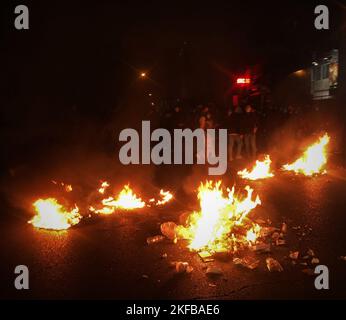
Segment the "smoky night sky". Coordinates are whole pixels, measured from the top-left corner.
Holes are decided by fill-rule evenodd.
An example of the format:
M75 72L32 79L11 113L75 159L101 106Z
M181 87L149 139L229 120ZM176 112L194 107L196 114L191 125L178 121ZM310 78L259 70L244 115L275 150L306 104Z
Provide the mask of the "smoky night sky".
M272 84L290 72L311 65L312 50L330 48L337 40L338 17L335 3L330 3L331 25L329 31L317 32L313 25L315 2L303 1L263 1L163 2L145 1L137 2L99 1L95 2L75 1L48 1L19 2L2 3L1 18L2 83L3 99L1 115L7 145L42 144L42 136L49 145L52 139L58 139L56 133L67 132L77 123L79 131L83 131L86 123L106 123L110 117L125 116L128 106L140 110L144 107L143 92L153 92L161 99L179 97L182 78L188 83L189 95L195 100L220 101L230 85L232 74L244 71L248 66L259 65L267 81ZM14 16L13 9L18 4L27 4L30 12L30 30L17 31L13 26ZM138 80L138 73L147 70L150 79L144 83Z

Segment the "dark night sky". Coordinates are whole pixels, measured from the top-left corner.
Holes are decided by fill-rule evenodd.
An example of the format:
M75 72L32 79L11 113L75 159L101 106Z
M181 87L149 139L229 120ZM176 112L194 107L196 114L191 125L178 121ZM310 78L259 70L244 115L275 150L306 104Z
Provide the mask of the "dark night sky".
M165 88L172 86L170 80L177 78L176 72L180 63L179 54L186 41L187 70L191 72L191 77L197 81L215 77L215 73L220 73L220 69L230 71L253 64L262 64L268 67L268 72L274 76L280 76L285 73L310 63L312 50L318 46L328 48L330 44L325 42L326 34L335 32L336 19L331 18L332 30L328 32L317 32L313 26L313 9L316 2L302 1L232 1L190 2L184 4L177 2L157 2L145 1L128 3L115 1L98 1L94 3L81 1L60 2L44 1L34 1L32 5L28 3L30 11L30 30L23 32L14 30L11 19L5 19L3 24L5 41L1 43L8 59L6 63L10 89L14 87L22 93L40 91L41 94L80 101L91 103L105 98L104 103L116 93L116 88L126 91L132 80L136 75L136 70L149 69L153 78ZM7 16L11 16L12 4L7 6ZM207 80L203 85L209 85Z
M175 97L179 95L182 74L187 75L191 95L200 98L217 99L225 93L230 84L230 75L252 65L260 64L266 76L272 83L289 73L302 67L310 65L312 50L332 47L337 41L339 12L334 2L328 4L331 11L331 31L316 31L313 24L314 6L322 1L228 1L207 2L147 1L136 2L104 1L14 1L1 4L1 35L2 123L13 130L18 129L20 133L32 131L34 127L42 129L45 122L50 129L55 124L68 123L76 118L88 117L95 121L104 121L112 110L119 110L132 103L141 108L140 96L143 90L155 90L165 97ZM30 30L20 31L13 29L14 7L18 4L27 4L30 11ZM138 73L142 70L149 70L150 80L145 85L138 80Z

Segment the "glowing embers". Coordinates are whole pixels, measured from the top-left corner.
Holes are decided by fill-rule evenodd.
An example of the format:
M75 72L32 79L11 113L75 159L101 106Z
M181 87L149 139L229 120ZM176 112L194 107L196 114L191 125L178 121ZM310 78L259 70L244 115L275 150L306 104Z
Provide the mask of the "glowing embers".
M326 133L315 143L307 148L304 152L302 156L293 163L284 165L282 169L286 171L293 171L298 174L302 174L307 176L311 176L315 174L321 174L326 173L325 166L327 162L327 153L326 148L330 140L330 136Z
M208 180L205 184L201 184L198 190L198 198L200 202L200 210L192 213L187 220L187 226L178 226L177 231L179 238L183 238L189 241L188 247L192 250L197 251L221 252L228 251L234 251L238 247L243 245L247 246L255 243L257 235L260 230L260 226L254 223L247 217L250 211L254 209L257 205L261 204L259 197L252 199L253 190L249 186L245 187L246 196L235 195L233 186L232 190L227 189L227 196L221 188L221 181L214 183Z
M238 175L242 177L244 179L253 180L264 179L269 178L274 176L274 175L270 170L271 160L269 155L266 155L264 160L262 161L257 160L255 166L251 169L253 170L249 171L247 169L241 170L243 171L238 171Z
M61 205L55 198L48 198L46 199L40 199L36 201L33 205L35 209L36 214L31 221L27 222L38 228L48 229L55 230L64 230L69 228L74 225L78 224L83 217L79 214L79 210L76 205L72 210L68 210Z

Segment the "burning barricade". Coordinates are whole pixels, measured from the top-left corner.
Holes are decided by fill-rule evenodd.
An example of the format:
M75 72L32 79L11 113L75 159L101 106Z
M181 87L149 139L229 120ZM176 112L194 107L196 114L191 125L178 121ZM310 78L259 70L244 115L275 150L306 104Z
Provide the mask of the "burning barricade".
M254 200L252 196L254 190L247 186L245 189L247 194L245 198L235 195L234 187L230 190L226 190L227 194L224 194L224 190L221 187L221 181L214 183L208 180L205 184L201 184L198 190L198 197L200 204L200 210L192 213L187 220L187 226L177 226L177 234L178 238L185 239L189 241L188 248L194 251L207 251L211 253L230 251L235 251L241 247L255 242L260 227L248 218L248 215L256 206L262 204L258 196Z

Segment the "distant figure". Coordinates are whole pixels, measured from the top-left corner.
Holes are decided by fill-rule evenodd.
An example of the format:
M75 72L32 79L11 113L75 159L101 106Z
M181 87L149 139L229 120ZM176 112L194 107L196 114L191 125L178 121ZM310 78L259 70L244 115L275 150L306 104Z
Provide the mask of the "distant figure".
M210 132L207 131L207 129L211 129L214 128L214 123L212 115L208 106L206 106L202 108L199 118L199 128L203 129L205 131L206 143L206 150L202 149L203 150L197 150L197 159L203 159L203 156L207 156L207 157L213 152L214 148L214 144L213 137Z
M255 159L257 150L256 145L256 135L258 122L257 120L257 116L255 111L252 107L251 105L246 105L245 109L244 122L244 137L245 149L247 157L251 159Z
M244 116L242 112L242 110L239 106L237 107L236 107L235 111L231 113L226 124L226 126L228 130L229 143L228 148L228 155L229 161L233 161L233 149L235 144L236 146L236 159L242 159L241 155L243 143L243 118Z
M214 124L212 116L208 106L205 106L202 110L199 119L199 127L203 129L210 129L214 127Z

